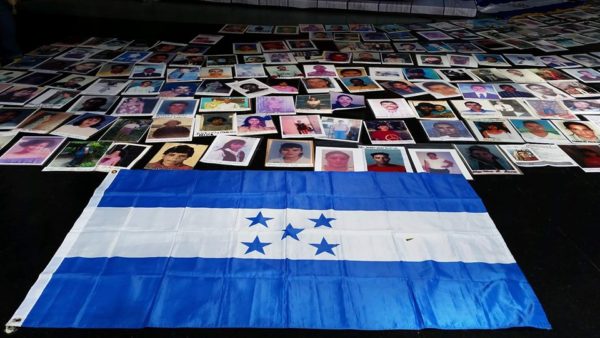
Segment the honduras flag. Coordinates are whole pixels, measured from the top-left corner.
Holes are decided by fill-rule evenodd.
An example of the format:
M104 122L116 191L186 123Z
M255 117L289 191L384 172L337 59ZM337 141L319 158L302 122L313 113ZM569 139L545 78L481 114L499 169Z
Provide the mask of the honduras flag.
M7 325L9 330L18 327L67 328L281 328L378 330L435 328L444 329L488 329L518 327L550 328L542 308L477 195L460 175L259 171L196 171L180 172L131 170L109 175L96 192L60 248Z

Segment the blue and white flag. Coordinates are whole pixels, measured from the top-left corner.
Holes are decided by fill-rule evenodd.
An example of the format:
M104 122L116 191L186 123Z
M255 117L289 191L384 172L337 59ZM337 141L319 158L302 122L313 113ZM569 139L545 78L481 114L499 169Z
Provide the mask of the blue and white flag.
M477 195L460 175L259 171L200 171L178 172L133 170L109 175L96 192L60 248L7 325L9 329L17 327L70 328L288 328L376 330L437 328L444 329L488 329L518 327L551 328L542 308Z

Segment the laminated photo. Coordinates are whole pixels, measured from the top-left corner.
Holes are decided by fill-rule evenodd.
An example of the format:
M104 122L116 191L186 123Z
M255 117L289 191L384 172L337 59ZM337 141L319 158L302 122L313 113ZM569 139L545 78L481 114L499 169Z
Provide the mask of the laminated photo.
M403 53L383 52L385 53L381 53L382 61L384 65L388 64L389 65L405 65L412 66L413 64L412 57L411 59L410 53Z
M117 169L130 169L150 150L151 146L149 145L145 145L125 143L113 143L106 152L103 157L100 158L96 164L96 171L108 172Z
M182 117L193 117L196 113L198 104L198 100L194 99L182 98L167 98L165 99L161 99L158 105L156 106L154 114L157 117L169 117L173 118Z
M74 115L72 113L42 110L38 110L23 120L17 127L20 131L28 133L45 134L50 132ZM2 110L0 110L0 121L2 118Z
M278 65L276 66L266 66L265 68L271 78L284 79L294 79L303 77L302 71L295 65Z
M232 89L249 98L253 98L266 95L271 94L276 91L257 79L245 79L247 80L233 82L225 84Z
M267 64L290 64L297 63L293 55L293 53L289 52L277 52L273 53L264 53L263 55L265 58Z
M522 174L520 170L514 165L510 161L502 151L496 145L480 144L467 145L463 144L456 144L455 147L458 152L473 175L506 174Z
M232 66L236 64L237 64L237 58L235 54L223 54L221 55L205 55L205 58L206 66Z
M525 141L531 143L540 143L561 144L570 143L558 130L557 128L552 125L550 121L546 120L525 120L513 119L509 120Z
M161 88L159 94L160 97L170 97L187 98L191 98L196 94L194 93L200 89L200 84L197 82L173 82L169 83L165 83ZM204 85L204 83L201 84Z
M199 81L200 77L200 67L196 66L189 66L185 67L171 67L167 68L166 73L166 82L182 82L195 81Z
M409 81L420 81L437 80L441 80L440 76L436 73L434 69L430 68L405 68L403 69L405 79Z
M330 93L330 97L331 107L333 111L340 110L344 110L361 108L365 108L365 101L364 96L360 95L356 95L341 93Z
M278 79L270 78L268 80L268 84L272 89L276 91L277 94L298 94L299 80L291 79Z
M198 110L200 112L225 111L231 112L236 111L247 111L251 110L250 103L250 99L245 97L204 97L200 99L200 106Z
M65 137L49 136L23 136L0 157L0 165L34 165L39 166L44 164L60 146L66 139Z
M48 89L43 93L32 100L26 105L29 107L33 107L51 109L61 109L76 98L79 92L74 90L58 89Z
M304 65L304 73L306 74L306 78L317 77L315 78L326 77L337 77L336 67L333 65L324 65L319 64L315 65Z
M315 154L315 171L344 172L355 172L366 171L366 164L361 149L353 148L323 147L316 147Z
M367 73L364 67L336 67L335 69L337 73L337 74L340 78L349 77L354 77L367 76Z
M236 126L233 124L236 120L236 113L208 113L206 114L202 114L197 116L196 121L196 128L194 132L194 136L197 137L214 136L220 134L236 134Z
M444 55L422 54L417 54L415 55L417 62L417 66L428 67L450 67L449 62L446 56Z
M233 47L232 45L234 55L235 54L260 54L261 51L259 43L253 42L245 42L243 43L233 43Z
M269 139L267 143L265 163L265 167L313 167L314 159L313 142L308 140L287 140Z
M359 146L363 151L367 169L367 171L380 172L413 172L408 156L404 147L368 146Z
M205 80L197 87L195 95L206 96L230 96L233 90L229 85L231 84L220 80Z
M95 95L91 96L83 95L66 111L78 114L89 113L102 114L106 114L116 101L118 97L116 96L103 96Z
M256 98L256 113L263 115L291 115L295 114L295 104L293 96L262 96Z
M176 143L165 143L146 165L143 169L158 170L192 170L206 150L208 146L204 145Z
M131 72L130 79L155 79L163 77L166 69L166 64L161 63L159 64L145 64L137 63L133 68Z
M536 97L532 94L520 84L514 83L497 83L492 85L500 97L504 99L519 98L534 98Z
M466 122L476 137L478 141L484 142L505 143L522 143L523 141L519 134L509 122L502 119L474 119L468 120Z
M354 119L341 118L329 117L322 117L321 121L323 126L323 129L325 133L325 139L335 140L340 141L357 143L359 141L362 124L362 120Z
M417 114L418 118L425 119L457 119L457 118L452 109L446 101L412 101L408 101L408 102Z
M372 144L413 144L415 143L414 139L404 121L400 120L366 120L364 123L366 129L370 140Z
M497 118L501 117L501 113L497 112L491 102L488 100L472 99L474 100L451 100L452 105L453 105L463 118L467 119L472 118Z
M563 100L562 102L572 114L600 114L600 99L594 100Z
M80 75L74 74L70 74L63 78L48 85L51 87L69 89L79 90L96 80L96 77L90 76Z
M155 108L159 101L159 98L137 97L123 97L119 102L111 115L116 116L149 116L153 115Z
M439 174L462 174L466 179L471 180L472 178L468 170L455 149L433 149L413 148L408 150L413 163L417 172L423 172Z
M434 121L436 120L419 120L420 123L430 141L442 141L446 142L461 141L476 141L463 122L458 120Z
M32 108L26 108L4 107L0 107L0 130L10 130L14 129L36 111Z
M352 57L353 63L361 63L376 64L380 64L381 62L381 57L380 53L362 51L364 52L354 52L352 53Z
M296 113L321 114L331 114L332 112L330 94L314 94L312 95L300 95L296 96Z
M376 91L381 91L384 89L369 77L367 76L362 76L360 77L349 77L340 79L342 83L350 93L356 93Z
M131 75L133 68L133 64L129 63L116 63L110 62L104 64L98 71L95 76L102 77L128 77Z
M92 171L96 168L96 164L98 161L105 153L110 146L112 142L98 141L70 141L58 154L42 171Z
M426 95L429 93L424 90L416 85L408 81L404 80L397 80L395 81L379 82L382 87L392 92L405 98L408 98L418 96Z
M118 95L131 83L127 80L119 79L99 79L93 83L85 89L82 93L84 95L100 95L113 96Z
M436 72L446 81L453 82L478 82L478 79L464 69L456 68L451 68L449 69L436 69Z
M397 68L369 67L369 74L372 79L377 81L384 80L393 81L403 79L403 73L402 68ZM342 75L338 67L338 72L340 72L340 77L364 76L366 73L360 75L356 75L348 74L348 76L342 76Z
M200 79L204 80L221 79L233 79L233 72L232 67L228 66L208 66L206 67L202 67L200 71ZM244 66L247 68L253 66ZM243 74L243 66L241 69Z
M560 101L548 100L527 100L526 104L530 106L532 111L540 118L545 119L554 119L575 120L579 120L578 117L571 113Z
M40 94L44 91L44 87L40 87L29 85L14 85L9 88L5 90L0 93L0 105L7 105L22 106Z
M588 68L582 68L578 69L564 69L563 71L568 74L580 81L586 83L600 83L600 73L594 69Z
M393 98L391 99L367 99L368 103L376 119L399 118L414 118L416 117L413 111L406 101L405 99L397 98Z
M164 80L132 80L129 84L125 89L122 95L130 95L149 96L158 95L163 84L164 84Z
M436 99L442 99L456 97L461 97L461 92L455 86L448 82L444 81L425 81L417 83L419 87L426 91Z
M305 88L308 94L319 93L342 92L342 90L335 79L328 77L314 77L310 78L306 78L300 79Z
M271 116L251 115L253 114L243 115L237 114L236 118L237 134L239 136L259 135L266 134L277 134L277 129L275 125Z
M200 162L207 163L236 166L248 166L252 158L261 139L257 138L236 136L221 135L217 135Z
M282 116L279 118L282 137L285 138L308 138L323 137L325 136L321 120L319 115L296 115L292 116Z
M597 144L600 143L600 129L597 125L592 122L588 121L552 121L555 126L567 137L567 139L573 143L593 143Z
M235 78L254 78L267 77L267 76L263 67L262 64L248 64L235 64ZM204 78L215 78L216 76L220 76L223 78L231 78L232 73L226 74L212 74L209 72L219 69L217 68L208 69L203 67L201 77ZM229 73L231 70L229 67Z
M146 138L146 143L169 142L182 142L191 141L194 128L194 117L178 117L174 118L164 117L153 118L152 124Z
M152 122L152 119L136 119L126 118L124 119L118 119L100 138L100 140L105 141L137 143L140 141L149 129Z

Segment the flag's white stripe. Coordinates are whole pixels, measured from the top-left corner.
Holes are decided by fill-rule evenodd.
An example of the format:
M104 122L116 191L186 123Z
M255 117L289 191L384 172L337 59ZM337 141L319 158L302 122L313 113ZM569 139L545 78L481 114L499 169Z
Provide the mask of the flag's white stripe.
M489 216L484 213L385 212L375 211L360 212L327 210L322 212L327 217L336 218L330 222L331 228L323 226L316 228L310 218L319 218L321 211L311 211L291 209L226 209L162 208L157 209L117 208L97 208L85 223L78 223L78 228L68 236L77 236L77 241L66 255L70 257L175 257L293 259L335 259L359 261L417 261L510 263L514 260ZM315 255L317 249L309 244L320 243L324 237L330 243L340 245L333 249L335 256L325 253ZM265 254L254 252L246 254L248 247L241 242L252 242L257 235L261 242L272 243L264 248ZM289 237L282 240L283 230L288 224L304 230L298 234L299 241ZM254 217L260 212L271 220L266 221L269 227L258 224L251 227L249 217Z

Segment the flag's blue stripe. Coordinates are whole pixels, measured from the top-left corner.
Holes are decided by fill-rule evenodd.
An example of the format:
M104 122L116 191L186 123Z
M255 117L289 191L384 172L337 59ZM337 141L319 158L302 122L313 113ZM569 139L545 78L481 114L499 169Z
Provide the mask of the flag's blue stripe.
M536 297L516 264L505 264L417 262L369 262L339 261L176 258L68 258L62 262L24 322L24 327L129 328L156 327L185 327L206 328L229 327L280 328L361 329L371 330L436 328L453 329L487 329L526 326L549 329L550 326Z
M461 175L377 173L372 172L350 173L272 171L188 171L182 172L160 171L133 171L121 171L105 192L99 204L100 207L158 207L171 208L180 207L276 209L287 208L313 210L360 210L470 212L487 212L482 203L467 181Z

